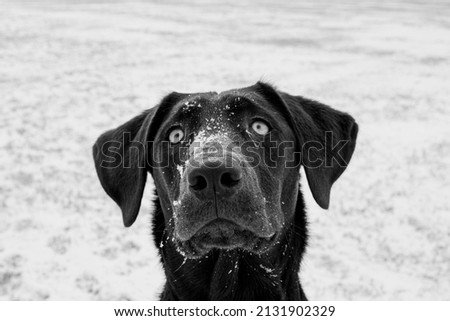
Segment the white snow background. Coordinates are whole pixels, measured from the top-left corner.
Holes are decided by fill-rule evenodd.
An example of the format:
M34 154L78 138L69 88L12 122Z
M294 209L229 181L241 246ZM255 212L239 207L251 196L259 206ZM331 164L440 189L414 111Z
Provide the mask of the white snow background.
M218 91L250 85L261 79L272 82L285 91L315 99L354 115L360 127L356 151L348 169L333 187L330 210L324 212L314 201L304 180L303 189L308 207L311 239L300 274L308 298L315 300L450 300L450 1L324 1L320 0L296 1L115 1L2 1L0 5L0 300L156 300L164 279L150 232L152 181L148 182L140 215L132 228L123 228L120 210L102 189L96 176L90 148L101 133L122 123L155 104L166 94L174 90L182 92Z

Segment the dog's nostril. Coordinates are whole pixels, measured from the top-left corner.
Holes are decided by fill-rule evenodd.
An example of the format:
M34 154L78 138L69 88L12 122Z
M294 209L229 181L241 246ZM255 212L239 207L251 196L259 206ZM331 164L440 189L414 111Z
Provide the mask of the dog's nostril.
M238 173L234 173L226 172L227 173L223 173L220 179L220 184L226 187L232 187L236 186L239 182L241 178L239 174Z
M200 175L197 175L191 179L189 183L191 187L195 190L202 190L206 188L207 186L207 181L204 176Z
M187 181L190 190L197 198L205 200L206 199L210 200L218 196L222 198L228 198L235 194L240 188L243 176L243 171L238 167L226 168L225 166L215 167L202 166L197 168L187 168Z

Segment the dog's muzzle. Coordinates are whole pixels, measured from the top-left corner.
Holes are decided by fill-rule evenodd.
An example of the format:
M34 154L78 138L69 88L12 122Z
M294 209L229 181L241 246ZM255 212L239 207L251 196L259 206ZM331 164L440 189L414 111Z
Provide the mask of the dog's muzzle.
M185 170L181 177L179 199L174 202L174 234L179 246L184 248L185 252L193 256L203 254L214 248L227 249L240 248L252 251L263 248L262 243L271 241L276 233L276 227L267 215L265 200L262 194L259 181L255 170L248 164L243 156L236 153L228 153L220 157L204 153L198 153L185 164Z

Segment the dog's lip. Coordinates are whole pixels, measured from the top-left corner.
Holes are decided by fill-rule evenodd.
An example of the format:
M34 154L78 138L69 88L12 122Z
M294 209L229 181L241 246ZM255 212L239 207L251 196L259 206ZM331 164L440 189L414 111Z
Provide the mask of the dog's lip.
M253 231L236 223L231 220L222 218L218 218L209 222L203 226L193 235L191 239L198 238L204 236L211 236L211 238L231 238L237 235L242 235L248 237L254 237L264 239L271 239L274 235L276 231L272 231L266 234L261 234Z
M247 229L231 221L224 219L217 219L200 228L189 240L178 242L185 251L187 256L194 258L200 258L211 250L215 249L230 250L240 248L255 253L262 253L269 249L270 245L274 243L277 237L278 233L274 232L269 235L271 236L259 236Z
M178 241L176 242L180 252L186 257L192 259L200 259L206 255L213 250L227 250L241 249L258 255L263 253L270 249L276 241L278 237L278 233L276 233L268 239L255 237L246 242L237 242L225 244L215 243L217 244L207 243L199 243L194 240L184 241L185 242Z
M192 242L205 249L216 248L228 249L243 246L252 238L252 233L233 222L221 219L217 219L202 227L191 239Z

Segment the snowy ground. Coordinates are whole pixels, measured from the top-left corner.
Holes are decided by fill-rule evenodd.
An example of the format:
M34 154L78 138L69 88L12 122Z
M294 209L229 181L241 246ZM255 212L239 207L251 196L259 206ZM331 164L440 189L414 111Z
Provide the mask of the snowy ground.
M39 2L0 1L0 299L67 300L147 300L156 298L164 279L150 235L151 181L146 191L146 200L136 223L129 229L124 228L119 210L103 191L96 177L91 156L91 145L99 134L157 103L169 91L216 91L250 85L260 79L269 80L285 91L317 99L352 114L361 126L356 152L349 168L333 188L330 211L322 211L314 202L305 183L303 189L307 199L311 224L311 242L300 276L309 299L368 300L435 300L450 299L450 34L450 3L426 1L275 1L206 1L45 1Z

